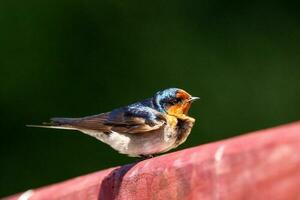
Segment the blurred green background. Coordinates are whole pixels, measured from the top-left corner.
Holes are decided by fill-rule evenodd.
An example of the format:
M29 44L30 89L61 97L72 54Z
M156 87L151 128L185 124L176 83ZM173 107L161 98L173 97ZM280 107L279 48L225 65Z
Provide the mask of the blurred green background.
M300 18L299 5L288 1L274 1L270 2L256 1L168 1L74 0L12 1L5 0L0 2L0 75L1 134L0 196L6 195L64 180L76 176L135 161L135 159L120 155L109 147L86 135L71 131L26 128L24 124L38 124L54 116L78 117L107 111L151 96L158 90L169 87L180 87L194 95L201 97L201 101L194 104L190 112L197 120L192 133L181 149L230 137L252 131L298 120L300 115L299 103L300 97L299 87L300 83Z

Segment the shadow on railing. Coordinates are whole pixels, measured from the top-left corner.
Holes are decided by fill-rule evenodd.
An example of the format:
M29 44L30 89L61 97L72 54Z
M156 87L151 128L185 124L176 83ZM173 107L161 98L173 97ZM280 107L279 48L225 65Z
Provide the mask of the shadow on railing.
M118 197L121 185L123 183L123 179L127 172L138 163L137 161L137 163L129 164L122 166L111 171L103 180L100 186L99 198L97 199L117 199L117 197ZM106 191L111 191L109 192Z

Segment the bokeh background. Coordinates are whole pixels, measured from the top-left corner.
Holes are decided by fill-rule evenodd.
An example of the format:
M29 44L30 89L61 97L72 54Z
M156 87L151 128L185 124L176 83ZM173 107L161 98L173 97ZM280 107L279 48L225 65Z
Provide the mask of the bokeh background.
M54 116L76 117L100 113L152 96L158 90L169 87L181 87L202 99L192 106L190 114L196 118L197 122L188 141L178 149L190 147L289 122L299 120L300 116L299 104L300 100L300 18L299 5L289 1L223 1L219 0L179 1L63 0L47 0L7 1L0 1L0 85L1 131L0 197L106 168L133 162L135 159L121 155L91 137L72 131L25 128L25 124L38 124Z

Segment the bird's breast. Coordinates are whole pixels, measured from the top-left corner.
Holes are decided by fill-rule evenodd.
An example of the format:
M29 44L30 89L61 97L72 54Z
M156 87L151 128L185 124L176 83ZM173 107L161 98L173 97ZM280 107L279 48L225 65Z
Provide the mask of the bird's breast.
M173 116L166 116L167 123L160 128L156 130L140 133L122 133L113 131L108 133L87 130L83 132L96 138L107 144L122 154L126 154L130 156L135 157L142 155L150 155L165 152L176 147L184 141L187 137L191 130L191 126L187 126L186 122L177 118Z

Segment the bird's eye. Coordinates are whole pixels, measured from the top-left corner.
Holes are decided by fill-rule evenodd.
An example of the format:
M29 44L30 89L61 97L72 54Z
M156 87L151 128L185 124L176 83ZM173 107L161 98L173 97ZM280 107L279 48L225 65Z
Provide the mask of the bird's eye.
M175 98L171 100L170 99L169 104L173 105L178 104L182 102L182 99L178 98Z

